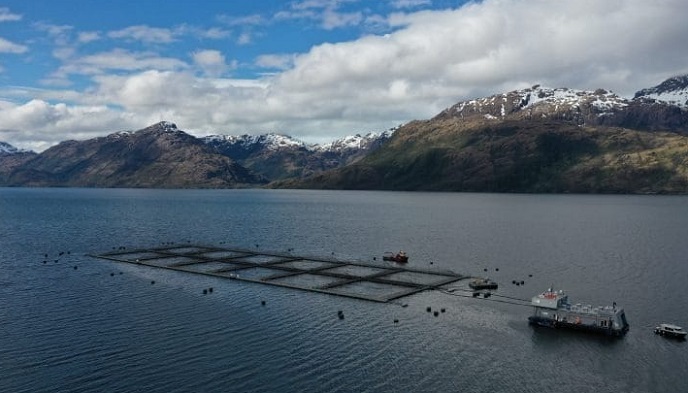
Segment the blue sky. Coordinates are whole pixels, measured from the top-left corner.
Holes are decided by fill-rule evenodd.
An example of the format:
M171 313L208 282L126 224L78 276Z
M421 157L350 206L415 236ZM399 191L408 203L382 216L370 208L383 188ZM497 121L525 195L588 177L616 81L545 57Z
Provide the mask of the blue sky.
M311 142L324 142L347 135L385 130L414 119L425 119L462 100L500 93L537 84L585 89L607 88L627 97L643 87L650 87L671 76L688 72L687 25L688 8L683 0L642 1L638 0L489 0L470 2L455 0L338 0L174 1L0 0L0 140L21 147L40 151L63 140L91 138L122 130L140 129L161 120L173 121L182 129L196 135L280 132Z

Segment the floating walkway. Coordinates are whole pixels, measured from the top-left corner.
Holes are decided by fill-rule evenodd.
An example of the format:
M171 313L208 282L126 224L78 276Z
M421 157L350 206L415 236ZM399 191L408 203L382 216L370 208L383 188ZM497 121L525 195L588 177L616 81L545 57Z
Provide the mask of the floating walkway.
M115 251L90 256L103 259L165 269L277 286L379 302L387 302L423 291L440 289L445 285L466 279L471 277L451 272L442 272L408 268L402 266L380 265L361 262L353 262L314 257L297 256L290 253L261 252L254 250L187 244L132 250L119 249Z

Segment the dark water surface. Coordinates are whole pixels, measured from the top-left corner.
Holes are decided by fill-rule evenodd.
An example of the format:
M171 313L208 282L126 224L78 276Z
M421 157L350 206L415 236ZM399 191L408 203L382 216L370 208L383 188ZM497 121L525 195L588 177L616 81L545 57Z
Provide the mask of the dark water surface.
M244 190L0 189L0 392L213 392L688 392L688 344L655 337L651 328L659 322L673 322L688 328L688 296L684 290L688 279L688 198L664 196L580 196ZM464 274L488 275L501 284L498 294L526 299L552 285L567 290L572 301L600 305L615 301L625 309L632 330L623 339L615 340L575 333L534 329L527 325L530 308L427 291L388 305L104 261L85 256L118 247L157 246L164 242L190 242L281 251L294 247L296 253L369 261L387 251L403 249L411 255L410 267L449 269ZM447 309L437 317L425 311L427 307ZM214 293L203 296L202 289L213 287ZM511 284L512 280L525 280L523 287ZM344 311L345 319L336 318L338 309Z

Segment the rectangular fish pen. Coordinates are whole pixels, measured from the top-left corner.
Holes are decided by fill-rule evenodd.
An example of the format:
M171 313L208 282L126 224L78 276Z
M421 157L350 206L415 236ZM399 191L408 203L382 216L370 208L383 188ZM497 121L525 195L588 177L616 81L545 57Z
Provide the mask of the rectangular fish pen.
M369 263L314 257L299 256L291 253L278 253L244 249L190 244L131 250L121 248L110 252L89 255L96 258L145 266L270 285L328 294L384 303L423 291L437 289L445 285L470 278L461 274L410 268L402 266L380 265Z

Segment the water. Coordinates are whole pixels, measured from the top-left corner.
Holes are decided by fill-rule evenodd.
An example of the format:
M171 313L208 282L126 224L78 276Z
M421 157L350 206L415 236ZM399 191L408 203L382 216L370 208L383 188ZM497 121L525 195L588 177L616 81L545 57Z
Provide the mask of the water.
M688 298L683 290L688 272L685 230L688 226L688 198L664 196L581 196L247 190L0 189L0 392L177 392L200 391L249 392L445 392L449 391L570 392L688 392L688 383L682 374L688 367L688 344L655 337L651 327L660 322L673 322L688 328ZM291 247L298 253L369 261L387 251L405 250L411 255L410 267L450 269L461 273L487 275L501 283L499 294L526 299L553 284L568 291L572 301L597 305L615 302L624 307L632 329L624 339L614 340L583 334L535 329L527 325L530 308L431 292L415 295L392 304L381 304L105 261L85 256L119 247L154 246L166 242L191 242L283 251ZM447 308L437 318L425 310ZM510 284L514 279L526 281L524 287ZM201 293L212 286L213 294ZM336 317L341 309L346 319Z

